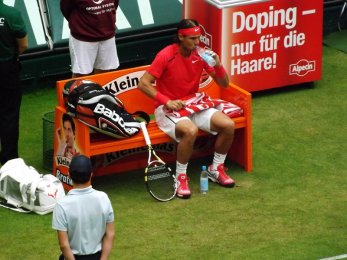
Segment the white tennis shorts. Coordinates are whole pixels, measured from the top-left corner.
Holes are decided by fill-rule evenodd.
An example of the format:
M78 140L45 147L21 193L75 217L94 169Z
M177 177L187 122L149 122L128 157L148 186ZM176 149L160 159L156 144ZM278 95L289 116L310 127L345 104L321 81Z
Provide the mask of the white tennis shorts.
M111 70L119 68L119 60L116 46L115 37L104 41L94 42L87 42L78 40L70 35L69 42L70 57L71 57L72 72L77 74L88 74L92 73L94 69L105 70Z
M156 122L159 128L173 139L178 142L180 142L180 139L176 137L175 130L176 125L179 121L184 120L190 120L200 129L211 134L216 135L219 133L211 130L211 118L214 113L218 111L218 110L214 108L210 108L197 113L195 113L189 116L183 117L178 118L166 115L163 109L163 105L159 105L154 111L155 117Z

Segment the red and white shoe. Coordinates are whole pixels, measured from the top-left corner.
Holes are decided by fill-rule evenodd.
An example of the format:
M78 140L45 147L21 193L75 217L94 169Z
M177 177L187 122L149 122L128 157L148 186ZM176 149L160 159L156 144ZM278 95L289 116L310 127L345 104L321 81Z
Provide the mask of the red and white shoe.
M212 170L212 166L211 164L208 168L208 178L212 181L218 183L222 186L231 188L235 186L235 181L228 176L225 171L228 169L224 167L224 164L219 164L216 170Z
M191 196L191 192L188 185L188 179L187 174L179 174L177 178L178 186L176 195L181 198L187 199L188 198Z

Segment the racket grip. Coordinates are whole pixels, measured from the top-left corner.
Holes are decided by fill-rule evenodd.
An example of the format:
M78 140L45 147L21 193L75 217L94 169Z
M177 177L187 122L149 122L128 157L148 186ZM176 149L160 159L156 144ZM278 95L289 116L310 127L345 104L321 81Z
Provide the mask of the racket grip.
M149 146L151 145L150 137L149 136L145 122L141 122L140 124L142 131L143 134L145 139L146 144Z

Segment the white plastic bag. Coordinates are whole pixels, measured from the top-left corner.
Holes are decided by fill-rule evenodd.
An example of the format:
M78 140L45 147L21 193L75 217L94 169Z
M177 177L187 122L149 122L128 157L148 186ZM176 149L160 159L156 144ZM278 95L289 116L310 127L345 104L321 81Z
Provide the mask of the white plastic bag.
M17 158L18 159L13 159L5 163L0 170L0 198L5 199L6 203L1 205L20 212L28 212L32 211L38 214L43 215L52 212L57 200L65 196L65 192L62 183L56 177L51 174L42 175L37 172L36 169L30 166L26 165L23 159Z

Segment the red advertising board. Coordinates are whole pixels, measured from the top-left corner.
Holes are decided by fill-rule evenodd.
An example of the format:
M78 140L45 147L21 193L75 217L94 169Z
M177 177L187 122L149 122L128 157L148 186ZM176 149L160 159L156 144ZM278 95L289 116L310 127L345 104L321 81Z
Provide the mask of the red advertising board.
M322 40L323 0L311 1L258 0L253 1L245 0L183 0L183 17L197 20L203 29L203 33L201 37L201 44L212 49L220 55L222 62L230 77L231 82L250 92L320 80L322 72Z

